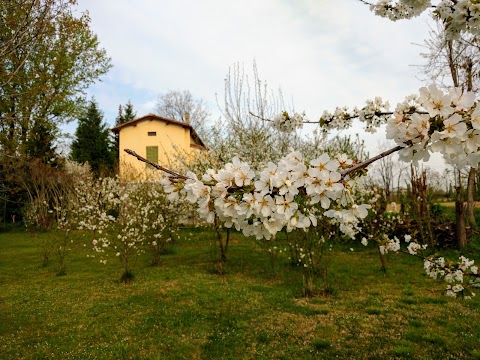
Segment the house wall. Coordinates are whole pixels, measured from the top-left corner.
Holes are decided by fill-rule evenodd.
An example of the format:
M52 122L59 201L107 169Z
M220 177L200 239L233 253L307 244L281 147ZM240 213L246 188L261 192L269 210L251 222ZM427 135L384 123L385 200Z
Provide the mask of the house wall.
M143 173L146 167L146 164L137 160L136 158L124 152L123 149L131 149L141 156L146 158L146 146L158 146L158 163L163 166L168 167L175 162L175 158L180 154L190 154L191 150L190 143L190 129L166 122L155 120L145 120L130 126L127 126L121 129L119 135L120 157L120 175L124 177L128 176L127 172L138 173ZM148 136L148 132L156 132L156 136Z

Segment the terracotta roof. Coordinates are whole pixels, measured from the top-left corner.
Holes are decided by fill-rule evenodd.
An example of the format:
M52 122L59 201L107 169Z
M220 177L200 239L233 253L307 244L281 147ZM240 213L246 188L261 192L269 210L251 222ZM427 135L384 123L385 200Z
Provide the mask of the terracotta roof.
M189 128L191 135L198 145L196 146L207 149L207 147L191 125L184 122L179 121L154 114L151 113L144 116L135 119L125 123L123 123L112 128L111 129L112 132L119 133L120 130L125 127L135 125L142 121L161 121L180 126L185 128Z

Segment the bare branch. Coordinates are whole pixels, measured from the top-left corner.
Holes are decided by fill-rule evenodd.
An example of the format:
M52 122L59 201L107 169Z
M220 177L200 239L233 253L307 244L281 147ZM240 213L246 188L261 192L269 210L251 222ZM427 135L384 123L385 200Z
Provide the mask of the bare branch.
M365 161L345 170L341 173L342 178L351 173L361 169L365 169L370 164L383 158L404 148L404 147L399 145L395 147L383 152L376 156Z
M163 167L139 155L134 151L129 149L124 149L125 152L135 157L140 161L144 162L150 165L158 170L160 170L169 174L173 177L176 178L184 179L185 180L189 179L189 177L179 174L173 171Z
M249 112L250 115L254 117L263 121L272 122L273 122L273 120L262 117L255 114L251 112ZM320 122L318 121L305 121L302 123L307 124L317 124Z

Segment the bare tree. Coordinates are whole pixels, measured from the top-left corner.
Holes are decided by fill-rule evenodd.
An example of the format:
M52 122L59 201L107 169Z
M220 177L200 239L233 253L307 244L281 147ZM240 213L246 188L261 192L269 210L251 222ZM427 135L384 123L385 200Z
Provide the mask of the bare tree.
M418 66L427 77L421 80L433 81L442 88L449 89L453 86L471 91L478 92L480 88L480 49L478 40L473 36L468 34L464 34L457 40L447 39L443 25L436 22L436 27L431 29L429 35L431 36L421 46L427 51L420 54L426 61L425 65Z
M255 61L253 67L253 75L246 72L243 66L237 63L230 68L225 80L223 102L217 99L219 107L225 120L225 139L228 143L229 151L228 157L236 155L248 162L255 168L269 161L274 161L287 153L290 148L301 149L301 138L295 133L284 133L273 128L272 123L260 119L271 119L277 114L284 111L285 107L281 91L276 92L269 89L267 83L260 79Z
M390 201L391 194L393 189L394 171L396 164L392 156L383 158L377 162L375 169L375 173L378 177L378 179L382 188L385 196L385 202ZM382 151L386 150L390 147L383 143L380 147L381 152Z
M194 98L189 90L174 90L159 96L155 107L155 111L158 115L183 122L189 122L192 126L200 135L204 134L207 128L206 124L210 115L206 103L201 99ZM189 113L189 120L184 116Z

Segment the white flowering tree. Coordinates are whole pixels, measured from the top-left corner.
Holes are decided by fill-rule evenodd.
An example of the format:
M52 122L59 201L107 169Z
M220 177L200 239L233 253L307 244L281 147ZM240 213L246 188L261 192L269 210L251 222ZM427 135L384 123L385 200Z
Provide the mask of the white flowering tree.
M165 251L166 246L173 241L181 220L185 218L186 210L185 204L181 201L175 202L167 201L167 196L158 182L146 181L137 181L123 182L117 177L96 179L90 174L77 180L75 186L74 213L78 223L78 228L85 231L89 236L94 254L89 257L98 258L101 263L106 264L109 259L118 258L124 269L120 281L127 283L134 278L133 270L139 255L150 252L152 256L151 265L159 265L161 256Z
M124 209L125 217L130 220L132 211L138 212L137 226L140 231L140 236L144 238L144 242L145 250L151 253L151 266L159 266L161 262L161 256L165 254L169 245L173 245L179 229L181 220L186 219L190 209L185 202L180 199L177 201L168 201L167 194L163 191L163 187L157 182L149 181L128 185L133 188L133 196L130 197L129 202L135 209Z

